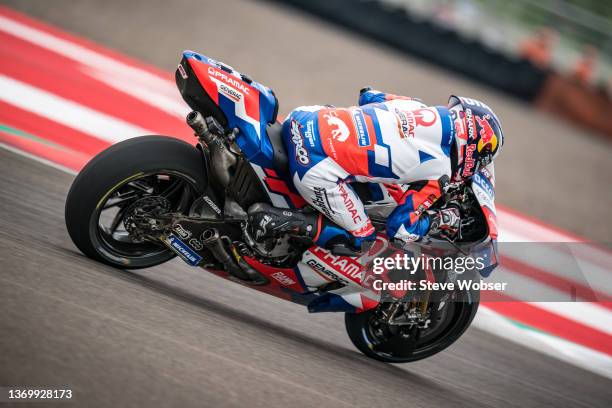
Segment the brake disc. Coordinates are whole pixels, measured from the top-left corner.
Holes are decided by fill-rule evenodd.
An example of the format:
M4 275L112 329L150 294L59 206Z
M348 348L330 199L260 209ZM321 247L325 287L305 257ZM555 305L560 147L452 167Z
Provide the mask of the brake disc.
M134 239L143 241L148 236L158 235L165 230L169 223L167 219L159 219L160 216L168 214L171 209L171 204L169 200L161 196L148 196L137 200L128 206L123 221L124 226L126 230Z

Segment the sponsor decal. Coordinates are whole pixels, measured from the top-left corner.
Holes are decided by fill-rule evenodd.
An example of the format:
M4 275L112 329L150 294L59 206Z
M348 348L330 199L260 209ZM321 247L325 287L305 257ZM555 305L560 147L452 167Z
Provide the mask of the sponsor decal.
M314 130L314 122L313 120L309 120L306 124L306 129L304 133L304 138L307 140L310 147L315 147L316 139L316 133Z
M354 223L358 223L362 221L362 219L358 212L357 208L346 189L345 183L340 183L338 186L346 209L349 213Z
M467 144L466 147L466 151L463 170L462 175L464 177L468 177L473 175L473 170L476 163L474 157L474 152L476 149L476 144Z
M434 194L430 194L418 207L414 212L414 213L416 217L420 217L423 213L431 207L436 200L436 196Z
M285 286L290 286L296 284L296 282L292 279L279 270L278 272L272 273L270 276L281 284Z
M354 231L351 232L352 235L356 237L365 237L369 236L375 232L375 229L370 220L368 218L367 224L363 227Z
M436 122L437 116L435 111L431 109L427 108L418 109L410 112L414 116L417 126L422 126L427 127L431 126Z
M400 128L402 134L402 138L414 137L414 130L416 126L415 116L411 114L410 115L398 109L394 109L399 122Z
M476 135L476 129L472 110L468 108L466 109L465 110L465 123L467 127L468 137L467 136L468 141L471 141L475 139Z
M327 138L327 142L331 155L331 157L335 160L339 159L338 158L337 154L333 141L335 139L331 138Z
M203 245L202 242L195 238L191 238L188 243L191 247L197 251L201 251L203 249Z
M221 214L221 210L220 209L207 195L203 196L204 201L218 214Z
M239 102L242 98L243 95L239 92L229 87L222 83L219 83L219 87L218 88L220 92L235 102Z
M292 118L290 125L290 130L292 143L295 145L295 151L296 159L300 164L304 165L308 165L310 162L308 151L304 146L304 140L301 133L300 128L299 122Z
M331 268L333 273L349 278L354 281L361 282L362 265L358 263L355 258L344 256L337 256L326 250L318 247L312 249L312 253L326 264L327 268Z
M331 270L327 268L324 264L320 262L316 259L310 258L305 263L309 266L316 271L321 273L332 280L340 282L346 285L350 282L340 277Z
M487 167L482 167L480 170L480 171L483 175L485 177L493 184L494 184L493 180L493 176L492 174Z
M230 75L229 75L222 71L218 70L211 66L208 66L208 73L211 79L218 79L223 82L230 86L238 89L248 96L250 89L242 81Z
M473 191L477 199L478 203L482 206L486 206L493 207L493 199L488 194L482 187L481 185L476 185L473 187Z
M188 77L188 76L183 66L179 62L178 66L178 70L180 74L183 79L187 79Z
M329 205L329 202L325 188L316 186L313 188L314 192L313 204L322 212L328 217L331 218L331 215L333 212Z
M400 129L404 138L413 137L415 136L415 128L418 126L428 127L433 125L436 121L437 117L436 112L427 108L424 108L411 111L403 111L395 108L396 117L398 118Z
M475 115L475 119L478 124L480 128L479 134L480 136L477 147L478 147L478 152L480 152L487 147L490 147L491 152L495 151L497 147L497 137L494 132L489 122L491 118L489 114L482 117Z
M352 116L354 126L357 132L359 146L365 147L370 145L370 140L365 119L361 110L357 109L353 111Z
M483 108L489 111L493 111L492 110L489 106L482 102L471 98L461 97L460 96L460 101L464 104L478 107Z
M479 174L475 174L473 178L475 184L477 184L482 190L486 192L489 197L489 198L493 198L495 194L493 189L489 183Z
M190 231L186 229L180 224L176 224L173 228L174 232L175 232L183 239L188 239L192 235L191 231Z
M186 244L177 237L173 235L169 235L168 239L171 249L184 259L188 263L193 266L197 266L202 260L202 257L194 251Z
M456 111L451 111L452 121L453 119L453 125L456 137L457 137L463 140L467 140L467 133L464 118L459 115Z
M267 232L267 226L272 220L272 218L268 215L264 215L261 220L259 224L259 227L256 232L256 239L258 239L261 237L265 236Z
M402 235L401 239L407 242L415 242L419 240L420 240L421 237L419 235L412 233L409 233Z
M327 121L327 125L331 127L331 137L335 140L341 142L345 142L350 135L350 131L346 124L343 120L338 117L338 112L331 110L324 114L323 113L323 118Z

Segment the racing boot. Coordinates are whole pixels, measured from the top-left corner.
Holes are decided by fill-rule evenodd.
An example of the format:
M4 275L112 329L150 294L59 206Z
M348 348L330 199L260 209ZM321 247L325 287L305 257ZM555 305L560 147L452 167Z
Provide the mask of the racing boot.
M250 234L251 233L256 242L263 242L270 238L275 238L285 234L297 237L303 237L314 241L315 235L317 230L318 214L314 212L308 213L300 211L294 211L286 209L277 208L265 203L257 203L250 206L247 212L248 213Z
M330 250L336 255L358 256L362 248L362 243L375 240L375 234L362 238L357 238L319 213L300 210L296 211L278 208L262 203L258 203L251 206L248 210L250 232L255 240L259 242L285 234Z

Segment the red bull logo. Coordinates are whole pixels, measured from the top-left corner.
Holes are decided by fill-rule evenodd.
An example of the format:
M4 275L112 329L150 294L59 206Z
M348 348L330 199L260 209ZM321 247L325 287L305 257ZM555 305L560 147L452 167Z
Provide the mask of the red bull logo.
M477 149L479 153L488 146L490 146L491 153L495 151L497 147L497 137L494 132L494 131L489 122L491 118L488 114L483 117L475 116L474 117L477 122L480 128L479 132L480 138L478 144Z

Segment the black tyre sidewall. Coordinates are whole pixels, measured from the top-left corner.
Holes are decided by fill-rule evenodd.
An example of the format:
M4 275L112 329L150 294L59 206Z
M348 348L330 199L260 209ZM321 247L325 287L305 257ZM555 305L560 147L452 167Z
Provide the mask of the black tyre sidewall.
M376 360L388 363L406 363L416 361L430 357L442 351L450 346L459 339L471 324L477 312L479 305L479 292L473 291L469 294L472 301L461 303L461 312L441 339L435 342L434 347L429 347L425 350L404 358L389 358L369 348L369 343L364 336L364 329L369 323L370 317L376 311L374 309L360 313L345 313L345 325L347 333L351 341L357 349L367 356Z
M119 262L106 256L100 247L100 242L96 237L95 229L97 222L97 206L105 201L108 193L129 178L139 174L166 172L179 174L187 180L198 194L202 193L206 187L205 163L201 153L196 147L175 138L164 136L142 136L118 143L99 153L84 167L74 180L67 197L65 209L65 220L70 237L78 248L88 257L116 267L128 269L146 268L165 262L174 257L174 253L169 250L160 255L148 259Z

